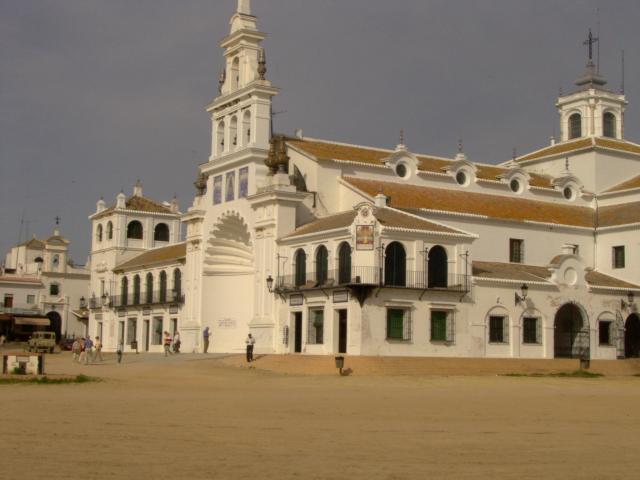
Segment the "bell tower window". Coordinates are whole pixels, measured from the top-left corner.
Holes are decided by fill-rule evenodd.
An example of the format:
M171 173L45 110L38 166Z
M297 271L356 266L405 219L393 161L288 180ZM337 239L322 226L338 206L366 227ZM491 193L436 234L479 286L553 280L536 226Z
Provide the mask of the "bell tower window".
M224 150L225 142L224 138L225 132L225 125L223 121L218 123L217 132L217 139L218 153L222 153Z
M248 110L244 112L242 122L242 126L243 136L242 134L243 142L243 146L248 146L251 142L251 112Z
M606 112L603 117L603 136L612 138L616 138L616 118L614 114L610 112Z
M235 116L231 118L230 125L230 135L229 135L231 143L231 144L235 150L238 147L237 128L238 121L236 116Z
M240 75L239 68L239 61L238 57L235 57L232 62L231 73L231 82L232 90L234 90L238 88L240 83L239 79Z
M577 113L573 113L569 118L569 139L580 138L582 134L581 115Z

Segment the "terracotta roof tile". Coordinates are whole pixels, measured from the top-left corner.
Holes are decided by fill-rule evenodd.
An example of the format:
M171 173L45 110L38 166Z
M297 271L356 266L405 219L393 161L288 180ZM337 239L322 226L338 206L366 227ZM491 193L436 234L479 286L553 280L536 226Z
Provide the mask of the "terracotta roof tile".
M556 144L517 158L516 161L518 162L567 153L587 148L593 147L591 138L581 138Z
M596 145L600 147L613 149L633 153L640 154L640 145L632 142L619 140L610 138L597 137L595 140Z
M600 207L598 211L598 226L602 227L640 223L640 202L633 202L629 203L614 205Z
M375 165L383 165L383 160L392 155L395 151L339 144L324 141L293 139L288 139L286 142L320 159L350 161ZM436 173L444 173L444 169L452 164L453 160L424 155L415 154L420 163L418 167L420 171ZM478 164L474 164L478 169L476 173L477 178L485 180L498 180L498 176L509 171L509 168ZM530 173L530 185L545 188L552 188L552 178L543 174Z
M639 175L618 184L604 191L604 193L617 192L631 189L640 188L640 175Z
M42 285L41 281L38 277L18 276L8 275L0 276L0 282L24 283L30 283L35 284Z
M504 279L522 281L546 281L551 277L551 273L547 267L543 267L520 264L510 263L472 261L472 271L474 277L488 279Z
M134 195L126 199L125 204L125 209L136 211L154 213L161 213L170 214L172 213L170 207L164 205L148 198L141 196ZM112 206L97 214L102 216L116 210L116 206Z
M531 221L583 227L593 227L593 212L591 208L572 205L564 205L519 198L514 198L503 196L469 192L459 189L446 189L411 185L392 182L384 182L359 179L352 177L344 177L345 181L373 198L381 190L389 198L390 207L410 210L415 209L428 209L485 216L498 219L518 221Z
M342 212L324 217L319 218L299 227L293 232L281 238L286 239L296 237L303 235L336 229L341 228L345 228L351 225L357 213L354 209L350 211Z
M617 278L595 271L590 271L585 275L585 279L591 286L602 287L622 288L623 289L633 289L637 290L640 289L640 285L633 284Z
M136 268L148 266L160 263L171 262L176 262L185 258L186 256L186 243L183 242L165 247L158 248L146 251L122 263L114 268L114 271L119 271L128 270Z

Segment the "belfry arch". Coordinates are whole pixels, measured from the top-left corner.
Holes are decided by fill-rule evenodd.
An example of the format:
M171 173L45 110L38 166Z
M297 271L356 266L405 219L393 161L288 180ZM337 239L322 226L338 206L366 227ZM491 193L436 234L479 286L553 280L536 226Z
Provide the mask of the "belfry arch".
M577 303L566 303L560 307L556 313L554 321L554 358L590 358L590 333L588 320L582 308Z

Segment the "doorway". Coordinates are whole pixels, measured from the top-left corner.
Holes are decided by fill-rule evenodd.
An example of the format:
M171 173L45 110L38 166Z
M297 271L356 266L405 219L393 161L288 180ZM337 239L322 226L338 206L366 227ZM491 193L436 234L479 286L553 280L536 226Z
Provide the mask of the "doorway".
M338 310L338 353L347 353L347 309Z
M143 351L149 351L150 327L150 321L148 320L144 320L143 325Z
M624 343L625 345L625 358L640 358L640 317L636 314L630 314L625 323Z
M124 321L120 321L119 323L118 338L118 345L120 344L124 344L124 337L125 327L125 323Z
M62 337L62 321L61 317L59 313L55 311L50 311L47 315L50 321L50 331L55 332L56 336L56 340L60 340Z
M302 349L302 312L294 312L294 353L301 353Z
M584 320L581 312L577 305L569 303L562 306L556 314L554 325L554 358L589 358L589 348L590 346L588 326Z

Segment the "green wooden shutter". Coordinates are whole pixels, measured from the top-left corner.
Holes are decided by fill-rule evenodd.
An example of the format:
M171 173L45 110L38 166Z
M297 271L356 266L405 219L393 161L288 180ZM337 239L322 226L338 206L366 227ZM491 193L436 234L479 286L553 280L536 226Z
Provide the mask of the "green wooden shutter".
M387 338L392 339L403 339L404 329L404 310L400 309L387 309Z

